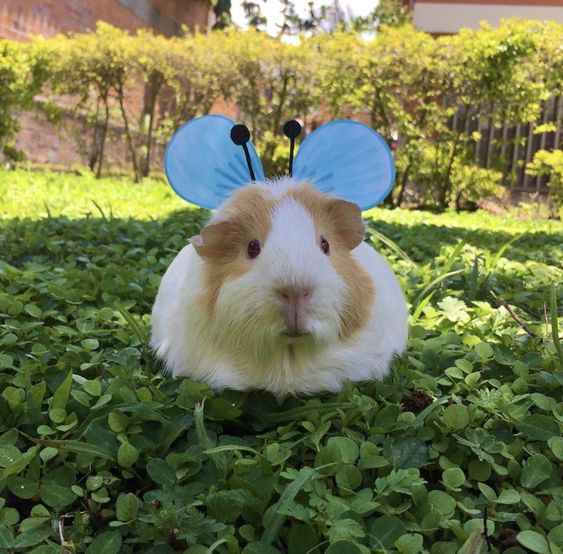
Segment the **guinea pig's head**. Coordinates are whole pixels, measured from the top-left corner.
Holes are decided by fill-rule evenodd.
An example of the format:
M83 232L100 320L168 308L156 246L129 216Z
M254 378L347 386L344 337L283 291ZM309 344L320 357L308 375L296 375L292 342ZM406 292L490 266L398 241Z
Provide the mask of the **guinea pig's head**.
M312 185L285 178L265 185L252 184L242 187L220 208L213 218L191 242L204 263L204 282L198 300L212 323L213 330L221 335L219 341L234 353L245 354L266 361L291 345L292 350L312 353L350 337L366 324L374 291L371 279L350 254L363 240L364 226L359 207L355 204L317 191Z

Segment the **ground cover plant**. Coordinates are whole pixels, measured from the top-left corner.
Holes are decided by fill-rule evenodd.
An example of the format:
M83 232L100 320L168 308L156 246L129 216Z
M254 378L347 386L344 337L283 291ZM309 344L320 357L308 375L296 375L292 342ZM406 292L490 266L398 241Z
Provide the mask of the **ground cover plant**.
M378 552L448 554L490 552L557 554L563 550L563 450L562 355L557 326L563 251L561 222L502 219L483 212L435 215L425 212L377 209L365 214L370 226L366 237L386 256L401 280L411 306L411 335L407 354L395 362L391 376L382 382L348 386L339 394L287 399L282 405L266 393L213 392L203 384L164 377L147 346L151 307L159 280L174 255L206 220L207 212L182 204L165 184L157 181L95 180L91 177L19 171L0 174L0 552L58 553L62 550L98 554L142 552L340 554Z

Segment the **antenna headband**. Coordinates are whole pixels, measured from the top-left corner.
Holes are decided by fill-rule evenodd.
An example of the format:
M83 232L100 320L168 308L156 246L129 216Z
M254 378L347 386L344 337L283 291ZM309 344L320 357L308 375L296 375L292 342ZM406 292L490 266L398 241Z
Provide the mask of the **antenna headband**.
M298 179L311 181L321 192L328 192L359 205L363 211L382 202L389 193L394 183L395 172L392 154L384 140L368 126L355 121L339 120L322 125L305 139L293 160L294 142L301 130L299 123L293 120L284 125L284 134L290 138L290 174ZM219 115L207 115L188 122L177 131L168 144L165 156L165 171L171 186L179 196L190 202L206 208L215 209L227 199L234 190L252 181L264 181L265 177L261 163L250 139L250 133L244 125L237 125L230 118Z

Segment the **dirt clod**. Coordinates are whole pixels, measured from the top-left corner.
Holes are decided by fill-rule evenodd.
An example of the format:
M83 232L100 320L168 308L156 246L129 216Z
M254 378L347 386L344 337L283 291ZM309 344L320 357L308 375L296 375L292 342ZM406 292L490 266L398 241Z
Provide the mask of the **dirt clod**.
M404 395L401 401L405 411L409 411L414 413L418 413L428 406L433 403L433 398L429 394L422 390L414 390Z

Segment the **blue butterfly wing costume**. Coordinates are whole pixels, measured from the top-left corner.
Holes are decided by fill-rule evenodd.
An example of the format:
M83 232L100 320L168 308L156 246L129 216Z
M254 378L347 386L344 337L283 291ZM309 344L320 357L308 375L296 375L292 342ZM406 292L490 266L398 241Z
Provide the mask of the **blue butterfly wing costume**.
M381 203L392 189L396 177L392 154L385 141L369 127L361 123L347 120L336 120L323 125L309 135L302 143L293 162L293 176L296 180L312 182L319 190L355 203L364 211ZM169 142L165 156L165 169L168 180L177 194L189 202L210 209L216 209L238 188L251 182L244 149L234 143L229 136L236 122L227 117L219 115L207 115L190 121L179 129ZM262 166L253 144L249 140L246 145L256 182L263 182L265 178Z

